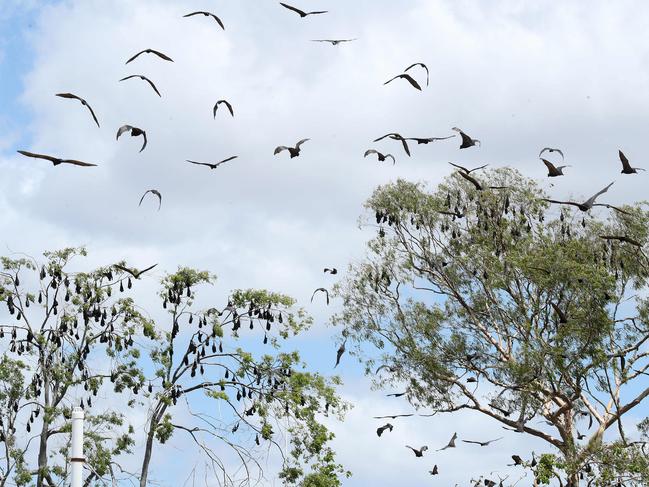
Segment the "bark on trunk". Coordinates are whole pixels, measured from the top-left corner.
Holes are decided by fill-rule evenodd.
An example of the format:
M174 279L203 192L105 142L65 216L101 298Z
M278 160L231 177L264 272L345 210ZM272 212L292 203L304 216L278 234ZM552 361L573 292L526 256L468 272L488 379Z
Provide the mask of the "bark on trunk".
M152 452L152 449L155 438L155 427L157 422L155 416L150 420L149 428L142 466L141 470L140 479L140 487L146 487L147 483L148 473Z
M45 477L48 464L47 448L48 438L49 422L44 419L42 428L40 436L39 446L38 461L38 467L37 482L36 487L43 487L44 485Z
M44 394L44 399L43 422L39 440L38 463L37 483L35 487L44 487L46 475L47 474L48 460L47 449L49 436L50 420L47 409L50 405L50 381L45 373L43 386ZM42 370L45 370L46 364L43 356L41 355L40 361Z
M579 480L579 475L580 474L576 473L569 476L568 481L566 485L566 487L579 487L580 479Z

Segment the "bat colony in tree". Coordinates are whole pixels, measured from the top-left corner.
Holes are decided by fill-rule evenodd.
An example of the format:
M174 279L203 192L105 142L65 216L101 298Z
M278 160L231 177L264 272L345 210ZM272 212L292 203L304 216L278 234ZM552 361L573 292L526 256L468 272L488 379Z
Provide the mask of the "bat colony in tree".
M588 212L595 207L605 207L623 214L628 212L612 205L595 201L615 184L612 182L583 202L543 199L549 203L566 206L573 206L583 212ZM422 84L412 75L422 71L426 73L425 85L429 87L430 75L428 66L422 62L413 62L400 73L382 83L386 86L396 80L405 80L418 91L422 91ZM456 137L454 134L440 137L406 137L395 131L374 139L373 143L387 139L399 142L407 156L412 156L408 141L423 145ZM488 190L507 190L507 186L487 186L471 174L486 168L487 163L471 169L451 162L449 164L458 169L454 173L480 192ZM544 154L558 154L564 163L564 152L559 148L544 147L537 155L547 169L547 178L565 176L563 169L572 166L564 164L560 165L543 157ZM29 158L42 159L50 162L55 166L66 164L81 167L93 167L98 165L71 159L66 159L19 150L20 154ZM140 152L144 151L148 143L146 130L130 125L122 125L117 132L116 139L128 131L132 137L142 136L143 141ZM292 159L301 156L302 145L311 139L305 137L293 146L276 146L274 156L287 151ZM458 127L451 127L461 139L459 150L481 146L481 141L473 138ZM86 107L96 125L100 128L100 123L94 110L86 100L72 93L57 93L57 97L76 100ZM148 48L135 54L124 63L130 64L144 54L151 54L162 61L173 62L172 58L160 51ZM626 235L600 235L601 240L616 241L640 248L642 243ZM646 169L632 166L623 152L619 149L618 154L622 167L621 173L626 175L633 174ZM280 2L281 6L303 18L328 13L324 10L308 11ZM559 297L557 302L551 301L550 305L561 324L569 323L570 316L562 307ZM134 269L114 264L114 268L137 279L158 265L154 265L141 270ZM163 97L155 84L144 74L133 74L121 78L119 82L136 79L146 82L158 96ZM201 16L213 19L221 29L226 30L223 21L213 13L205 11L195 11L182 16L186 18ZM374 154L381 163L390 158L394 166L396 162L394 155L369 148L364 153L364 158ZM185 160L189 164L215 169L239 156L232 156L214 163ZM464 217L464 212L460 204L451 209L450 194L447 200L448 210L438 212L460 219ZM212 109L214 119L221 105L234 117L234 108L228 100L218 99ZM146 196L150 194L158 199L158 210L161 210L162 194L156 189L148 189L141 196L138 206L142 205ZM328 43L334 46L358 40L355 38L343 39L312 39L311 42ZM487 447L503 438L499 437L485 441L462 439L463 443ZM346 350L346 337L337 350L334 368L338 366ZM389 422L375 429L380 438L386 431L392 432L395 427ZM312 293L312 303L317 293L324 293L327 306L330 302L329 290L320 286ZM411 417L414 413L374 416L378 420ZM420 459L429 448L425 445L417 448L405 445ZM437 451L455 448L458 435L454 433L448 443ZM527 463L518 455L512 455L512 466L521 466ZM513 412L500 408L495 403L489 405L507 417ZM388 216L377 213L377 224L389 223ZM515 428L507 428L515 431L522 431L525 422L522 417ZM385 282L389 283L389 276L376 276L376 283ZM324 268L324 272L334 276L339 270L333 268ZM491 487L497 484L492 480L484 478L484 485ZM434 476L439 473L437 464L428 472ZM477 377L467 377L466 383L478 383ZM407 393L406 392L387 394L392 397L401 397ZM391 367L382 364L375 373L385 368L394 371ZM467 356L468 363L477 357ZM592 425L592 414L586 412ZM232 429L233 433L239 427L238 423ZM258 434L255 442L259 444ZM536 465L536 458L531 460Z

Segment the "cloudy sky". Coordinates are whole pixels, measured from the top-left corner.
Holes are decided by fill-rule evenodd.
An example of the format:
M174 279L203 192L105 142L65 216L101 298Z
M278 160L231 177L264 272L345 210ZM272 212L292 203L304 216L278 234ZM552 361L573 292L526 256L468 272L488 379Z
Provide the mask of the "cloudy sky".
M333 279L321 273L324 266L341 268L363 256L367 233L357 227L362 205L377 185L401 178L437 183L450 173L447 163L512 165L532 177L543 178L545 169L536 156L542 146L561 147L572 169L548 191L557 196L586 196L617 179L605 202L617 203L646 198L647 176L621 178L617 150L622 148L634 165L647 165L645 133L649 125L649 7L644 1L569 1L301 0L295 5L330 13L302 19L270 0L1 0L0 23L0 251L35 254L65 246L87 245L92 265L124 259L139 267L158 261L158 277L182 264L211 270L220 277L214 295L239 287L263 287L291 294L316 317L316 325L302 345L307 359L323 372L331 373L336 346L326 325L332 308L308 301L314 288L332 285ZM355 475L346 485L412 485L430 480L427 472L436 462L440 467L439 485L451 485L508 462L511 453L537 447L511 434L487 454L460 449L415 460L403 444L442 446L454 431L484 439L500 436L500 426L470 414L452 421L437 417L402 423L388 438L376 439L371 415L408 409L408 404L385 400L383 392L371 391L358 366L349 359L340 372L345 381L344 396L356 406L343 425L334 425L340 459ZM455 125L482 141L482 147L459 152L456 140L416 147L410 159L390 140L372 144L374 138L392 131L418 137L447 136ZM430 66L430 85L420 93L400 79L384 87L383 82L420 60ZM96 168L57 167L16 155L18 148L98 163ZM140 140L126 136L115 141L116 129L126 123L146 129L149 146L139 154ZM96 128L87 111L76 102L55 97L61 91L85 97L97 112L102 128ZM272 155L276 145L289 145L308 137L299 159ZM129 56L145 48L161 49L175 60L172 64L147 55L125 66ZM232 155L240 157L214 171L187 164L184 160L216 161ZM211 19L181 17L193 10L213 10L227 25L224 33ZM395 166L362 155L370 146L396 154ZM152 199L137 207L142 192L153 187L164 195L160 212ZM144 74L157 83L162 99L140 80L116 81L129 74ZM212 118L213 102L223 97L234 105L234 119L222 109ZM357 38L355 42L334 47L310 39Z

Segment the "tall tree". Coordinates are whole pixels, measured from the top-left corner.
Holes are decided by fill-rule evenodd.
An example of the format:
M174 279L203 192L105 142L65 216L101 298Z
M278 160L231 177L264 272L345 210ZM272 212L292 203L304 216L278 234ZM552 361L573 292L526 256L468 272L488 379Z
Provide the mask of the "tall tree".
M320 479L316 485L339 485L338 477L346 472L334 461L333 451L326 445L333 436L318 419L319 414L336 411L342 413L347 407L335 394L334 382L303 370L298 353L281 352L281 341L305 330L311 321L290 297L262 290L237 290L219 306L198 307L195 303L198 288L213 281L214 277L207 273L181 267L177 272L163 278L160 299L170 318L167 327L161 326L151 356L155 372L147 387L150 402L147 433L140 475L140 487L146 486L155 442L166 443L176 431L188 435L208 458L215 476L226 485L249 481L264 474L259 460L262 442L274 446L284 459L280 475L289 484ZM239 458L245 473L243 478L233 478L217 449L227 446ZM243 332L255 337L258 345L242 342ZM291 448L281 444L281 437L290 438ZM277 353L259 353L265 345ZM219 410L220 417L210 413ZM198 399L207 396L208 401Z
M588 211L550 206L538 184L507 167L479 175L481 190L456 172L431 192L422 185L401 181L378 188L366 205L376 220L377 236L368 243L367 258L351 267L349 277L336 291L343 299L343 310L334 318L357 353L378 385L405 384L411 404L445 414L468 409L489 417L512 431L545 440L549 451L537 461L523 460L523 464L534 469L536 481L576 487L583 478L591 485L609 485L613 480L629 485L648 485L649 465L637 432L632 437L626 429L635 426L627 420L649 396L647 377L649 369L649 302L646 297L649 261L644 252L649 232L649 214L638 205ZM605 442L604 435L610 429L616 438Z
M110 266L87 273L82 272L70 273L65 269L73 258L86 255L84 249L65 249L61 251L44 253L47 262L41 266L32 258L0 258L0 300L6 304L6 324L0 324L0 342L5 359L1 366L8 379L3 381L4 389L12 391L3 395L4 410L10 410L0 438L4 445L7 458L13 457L13 480L16 485L28 484L34 476L37 487L57 485L66 476L66 458L54 454L68 440L70 409L78 403L89 409L106 379L112 377L125 387L135 388L143 381L136 362L140 352L132 347L134 334L152 335L152 324L136 308L130 298L112 297L114 287L125 288L121 280L115 280ZM89 421L100 428L113 431L124 424L120 414L108 411L92 418L89 410ZM107 437L88 442L88 455L104 450ZM111 452L118 456L130 443L121 439ZM110 462L110 455L105 465L95 464L95 470L104 471ZM28 454L32 450L37 461L28 461Z

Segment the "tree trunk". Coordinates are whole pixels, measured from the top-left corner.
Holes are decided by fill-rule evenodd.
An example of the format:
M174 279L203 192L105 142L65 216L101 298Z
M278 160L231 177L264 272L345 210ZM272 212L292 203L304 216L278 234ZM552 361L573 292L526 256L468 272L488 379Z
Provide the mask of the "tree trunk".
M572 474L568 477L566 487L579 487L580 480L579 475L578 473L573 473L575 474Z
M40 436L38 458L38 467L37 482L36 487L43 487L44 485L45 477L48 464L47 448L48 438L49 422L46 418L46 413L44 416L43 424Z
M50 421L51 419L48 413L48 408L50 405L50 390L49 392L50 383L46 374L44 374L43 381L44 400L43 417L43 422L39 440L38 463L37 482L36 487L43 487L44 485L48 464L48 453L47 449L49 436ZM42 370L46 370L46 366L41 353L41 366Z
M147 483L148 473L152 452L152 449L155 438L155 432L157 421L157 415L154 413L149 424L149 428L142 465L140 477L140 487L146 487Z
M567 464L571 464L573 465L578 464L580 460L576 454L575 450L570 449L565 451L562 451L563 457ZM579 487L580 481L579 471L574 473L568 474L566 478L565 487ZM573 431L570 431L571 436Z

